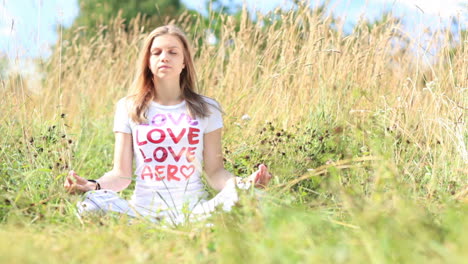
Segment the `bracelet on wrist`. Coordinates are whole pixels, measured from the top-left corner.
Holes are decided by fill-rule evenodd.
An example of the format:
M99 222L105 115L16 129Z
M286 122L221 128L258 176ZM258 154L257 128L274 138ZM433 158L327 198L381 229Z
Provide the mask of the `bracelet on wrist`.
M98 181L90 179L87 180L90 182L94 182L96 186L95 185L95 190L101 190L101 187Z

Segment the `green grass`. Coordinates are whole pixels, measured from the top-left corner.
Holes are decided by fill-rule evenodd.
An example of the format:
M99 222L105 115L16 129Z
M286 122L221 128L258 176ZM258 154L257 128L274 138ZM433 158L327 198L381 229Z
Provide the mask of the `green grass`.
M369 139L367 150L359 147L363 140L357 131L336 128L336 124L324 125L314 130L307 122L294 127L293 131L277 129L272 122L256 128L260 137L245 140L238 125L228 125L225 141L226 167L238 175L248 175L253 169L253 164L266 161L275 177L271 186L259 201L249 193L244 193L238 207L230 213L219 213L206 221L170 228L140 220L130 220L125 217L90 217L80 220L76 217L74 204L81 198L64 193L61 187L65 169L56 164L64 153L76 154L74 163L84 175L97 176L110 166L112 138L103 128L108 129L110 119L89 126L85 134L66 135L76 143L70 150L68 140L62 143L60 125L65 119L56 120L56 130L39 129L36 138L47 137L18 145L18 149L45 148L30 160L24 155L6 155L6 144L2 145L2 158L7 161L2 168L2 224L0 239L0 262L34 263L38 262L55 263L63 262L76 263L120 262L124 263L169 262L209 263L218 262L238 263L242 261L249 263L321 262L328 263L463 263L467 256L468 204L454 200L441 183L430 197L423 182L414 191L412 179L406 177L384 152L391 148L404 148L392 140L391 134L375 131L376 139ZM375 158L361 161L350 160L366 156ZM405 150L411 150L411 145L403 144ZM325 162L345 160L342 164ZM322 164L323 169L311 170Z

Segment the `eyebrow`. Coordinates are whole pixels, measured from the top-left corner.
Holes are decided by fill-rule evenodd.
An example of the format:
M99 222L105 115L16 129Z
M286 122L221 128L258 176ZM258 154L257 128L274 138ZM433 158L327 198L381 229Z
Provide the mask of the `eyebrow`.
M167 49L175 49L173 48L181 49L177 46L169 46L171 47L167 47ZM154 47L152 48L151 49L151 50L160 49L162 49L158 47Z

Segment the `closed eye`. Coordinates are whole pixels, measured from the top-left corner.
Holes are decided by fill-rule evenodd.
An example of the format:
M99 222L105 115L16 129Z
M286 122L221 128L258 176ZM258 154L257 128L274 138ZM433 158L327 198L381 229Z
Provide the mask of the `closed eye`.
M161 53L161 51L153 51L152 50L151 55L155 55L159 56ZM169 54L173 55L177 55L179 53L175 51L169 51Z

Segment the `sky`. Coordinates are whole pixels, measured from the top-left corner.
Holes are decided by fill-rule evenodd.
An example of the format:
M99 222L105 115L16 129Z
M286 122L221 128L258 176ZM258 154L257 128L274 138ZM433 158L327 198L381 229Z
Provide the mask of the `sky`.
M0 56L6 56L12 65L16 62L31 58L41 57L45 58L50 55L51 45L55 43L59 36L57 32L58 25L70 26L79 13L78 0L0 0ZM429 26L433 29L441 26L450 24L450 17L459 15L462 25L468 25L468 0L331 0L330 5L334 15L346 20L346 28L350 29L361 18L372 20L377 18L385 11L391 11L396 15L403 17L404 24L407 30L416 37L421 35L424 27ZM287 9L291 0L222 0L228 5L242 5L244 1L250 11L256 10L265 13L279 7ZM197 10L205 10L207 0L181 0L187 8ZM313 6L319 5L325 0L311 0Z

